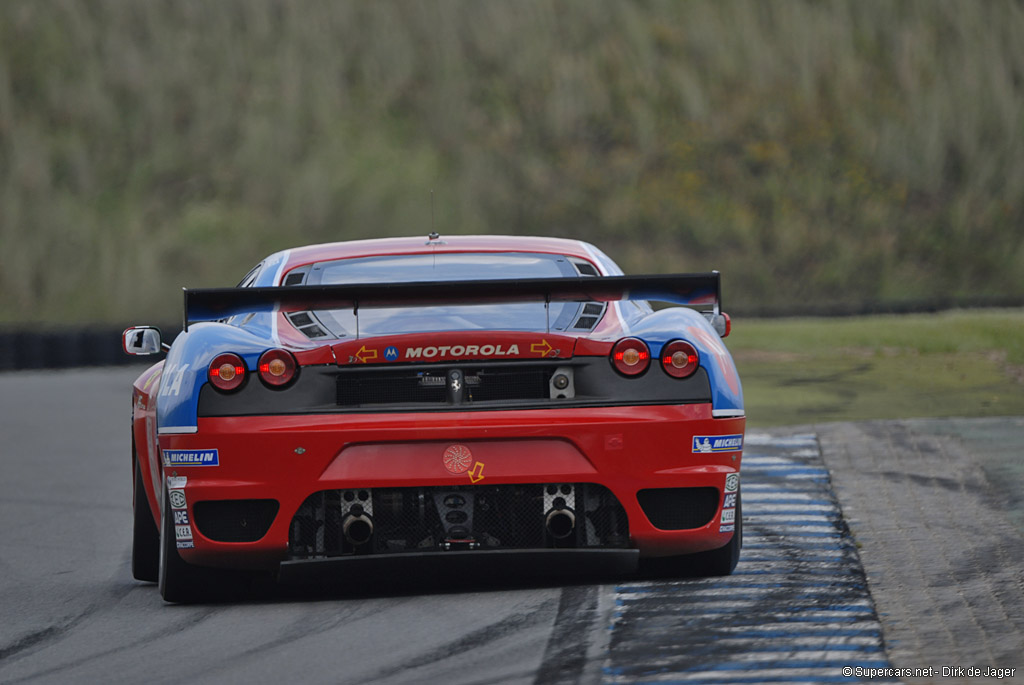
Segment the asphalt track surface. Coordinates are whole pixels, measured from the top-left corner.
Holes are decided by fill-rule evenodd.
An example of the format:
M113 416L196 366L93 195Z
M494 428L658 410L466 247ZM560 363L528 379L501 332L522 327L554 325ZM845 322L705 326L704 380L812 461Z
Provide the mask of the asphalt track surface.
M130 384L138 369L109 369L0 374L2 448L0 493L0 682L419 682L479 683L642 682L843 682L842 666L871 668L888 666L877 616L856 549L842 520L814 436L749 435L744 462L745 550L736 574L720 579L593 580L574 584L526 584L515 578L452 577L445 587L358 587L343 592L286 594L267 586L225 603L195 606L165 605L154 586L132 581L129 570L132 477L128 451Z

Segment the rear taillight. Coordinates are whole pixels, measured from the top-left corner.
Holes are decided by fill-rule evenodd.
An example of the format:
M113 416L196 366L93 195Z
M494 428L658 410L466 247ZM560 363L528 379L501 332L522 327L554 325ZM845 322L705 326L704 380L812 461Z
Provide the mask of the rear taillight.
M668 375L678 378L687 378L695 373L700 364L699 354L695 347L689 343L681 340L676 340L668 343L663 347L660 356L662 367Z
M261 379L265 384L274 387L282 387L288 384L295 378L298 366L292 354L282 349L271 349L262 354L258 362L258 372Z
M626 376L636 376L642 374L648 367L650 363L650 352L647 346L643 341L636 338L624 338L616 343L612 350L611 361L615 369Z
M244 361L237 355L232 353L223 353L214 358L209 367L209 380L214 387L223 391L231 391L240 387L246 379L246 369Z

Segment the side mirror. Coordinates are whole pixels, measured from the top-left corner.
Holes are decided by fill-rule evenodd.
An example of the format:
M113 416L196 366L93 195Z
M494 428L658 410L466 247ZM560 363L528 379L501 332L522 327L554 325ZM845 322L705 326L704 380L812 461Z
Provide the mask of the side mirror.
M723 338L727 337L731 331L731 318L727 313L715 314L711 312L704 312L704 315L717 333Z
M162 347L161 333L158 328L149 326L138 326L126 329L123 334L123 348L125 353L134 356L147 356L162 353Z

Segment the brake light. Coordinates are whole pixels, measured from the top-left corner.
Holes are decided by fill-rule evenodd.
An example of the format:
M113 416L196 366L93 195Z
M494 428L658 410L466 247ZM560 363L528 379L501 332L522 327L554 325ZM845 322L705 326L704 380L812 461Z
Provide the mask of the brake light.
M223 391L231 391L240 387L244 382L246 375L246 369L244 361L237 355L232 353L223 353L214 358L209 367L209 378L212 385L216 388Z
M643 341L636 338L624 338L616 343L612 350L611 361L615 369L626 376L636 376L641 374L648 368L650 361L650 352L647 346Z
M271 387L282 387L290 383L296 376L298 366L292 354L282 349L271 349L262 354L258 362L258 372L262 381Z
M685 341L676 340L668 343L663 347L660 356L662 366L666 373L676 378L686 378L694 374L699 367L700 363L699 353L693 345Z

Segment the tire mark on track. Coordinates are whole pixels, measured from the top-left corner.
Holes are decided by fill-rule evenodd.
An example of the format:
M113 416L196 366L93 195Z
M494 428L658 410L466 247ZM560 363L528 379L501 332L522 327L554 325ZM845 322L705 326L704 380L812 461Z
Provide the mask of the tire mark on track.
M731 577L623 583L616 588L610 652L603 671L606 682L843 682L842 667L883 668L889 666L876 613L857 552L832 491L815 435L775 438L765 435L748 435L743 467L744 545L739 566Z
M419 668L457 657L461 654L467 653L527 628L544 622L556 610L553 598L540 603L530 611L514 613L452 641L432 649L431 653L426 653L375 673L368 681L383 680Z

